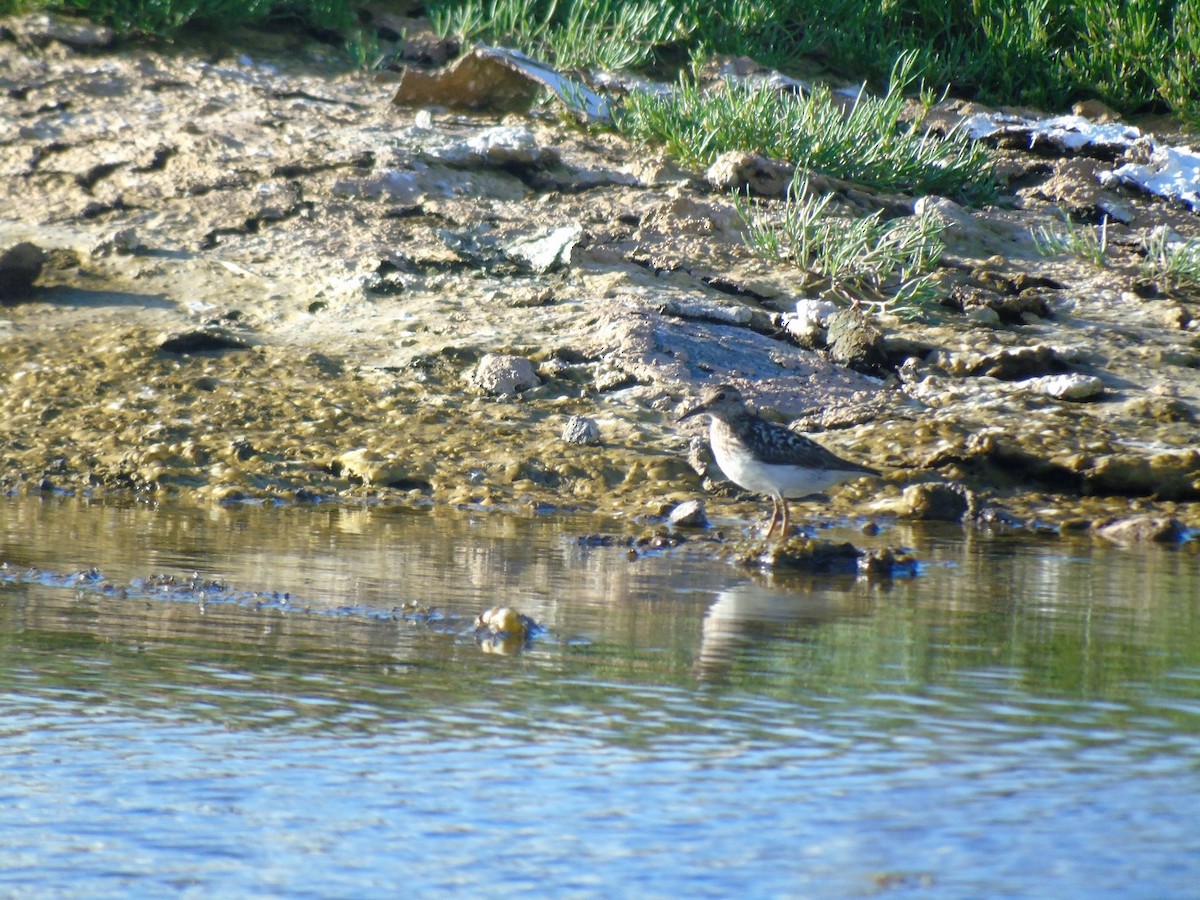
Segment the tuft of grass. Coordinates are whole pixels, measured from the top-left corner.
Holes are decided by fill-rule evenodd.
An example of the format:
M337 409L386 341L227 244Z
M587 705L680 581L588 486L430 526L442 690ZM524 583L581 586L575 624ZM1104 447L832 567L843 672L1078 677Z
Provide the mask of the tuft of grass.
M1142 264L1143 274L1159 283L1168 290L1200 291L1200 240L1185 240L1173 239L1171 233L1166 228L1159 228L1152 232L1145 242L1145 257Z
M1033 230L1031 234L1037 251L1044 256L1073 255L1086 259L1098 267L1104 267L1108 259L1108 217L1104 216L1100 225L1092 227L1078 227L1066 213L1063 213L1063 226L1061 230L1043 226Z
M560 2L556 0L467 0L451 4L433 0L428 7L432 28L442 37L453 35L464 43L482 40L505 45L546 58L561 67L599 66L608 69L640 68L652 62L656 49L687 40L691 32L676 3L641 0L593 0L589 2Z
M616 115L616 129L638 140L661 143L687 167L706 168L722 153L733 150L754 152L881 190L940 194L978 202L994 196L990 154L958 133L939 138L902 119L906 102L903 91L913 82L914 57L907 53L895 64L886 94L878 98L861 91L848 110L836 103L827 88L819 88L806 96L727 83L719 90L704 91L686 77L672 94L632 93Z
M365 71L375 71L387 67L400 51L384 49L374 29L359 27L351 30L345 39L344 47L347 57L356 68ZM396 47L403 48L408 33L403 32L396 43Z
M929 213L886 221L879 212L858 219L839 213L832 207L833 195L817 196L809 193L808 178L794 178L783 206L737 200L738 209L746 226L746 243L761 257L795 267L802 275L801 290L907 316L919 314L933 306L939 295L933 272L944 248L942 223Z
M1143 242L1144 255L1139 267L1143 277L1156 283L1166 290L1200 291L1200 240L1182 240L1165 228L1157 228ZM1108 236L1108 217L1104 218L1099 226L1079 227L1064 213L1062 229L1056 229L1043 226L1033 231L1032 236L1037 250L1045 256L1072 255L1085 259L1098 267L1106 267L1110 258Z

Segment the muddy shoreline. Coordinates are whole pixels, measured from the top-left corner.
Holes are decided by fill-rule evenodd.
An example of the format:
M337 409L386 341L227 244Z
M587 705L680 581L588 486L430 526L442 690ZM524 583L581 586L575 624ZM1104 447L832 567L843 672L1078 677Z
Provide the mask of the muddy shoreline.
M573 123L551 104L526 115L471 115L393 106L394 78L347 71L326 47L276 35L242 36L234 46L37 46L10 28L1 42L0 251L28 241L45 253L36 282L0 306L0 491L187 497L199 502L373 502L499 509L576 509L639 519L700 496L721 513L756 517L763 504L699 473L698 425L677 426L676 414L710 377L731 378L749 387L759 405L813 433L833 451L887 470L886 477L835 488L828 502L796 504L797 516L931 515L925 484L961 485L985 520L1083 529L1136 514L1155 515L1199 529L1200 298L1144 285L1136 268L1138 235L1164 224L1186 239L1200 236L1200 218L1185 208L1096 182L1094 158L999 147L1007 192L995 208L968 211L948 203L945 313L924 324L884 319L877 368L859 373L797 343L779 320L799 300L791 274L757 260L741 244L737 214L728 198L654 151ZM1117 203L1129 216L1112 229L1112 264L1038 254L1029 229ZM563 435L573 416L596 426ZM950 102L947 116L972 111Z

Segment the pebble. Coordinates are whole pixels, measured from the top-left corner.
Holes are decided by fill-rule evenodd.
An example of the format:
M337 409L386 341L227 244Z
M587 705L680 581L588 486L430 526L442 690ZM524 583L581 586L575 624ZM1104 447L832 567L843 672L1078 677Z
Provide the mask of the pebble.
M561 439L567 443L585 445L592 445L599 444L601 440L600 428L593 419L578 415L573 415L566 422L561 433Z
M45 261L45 252L35 244L25 241L13 245L0 253L0 301L7 301L18 297L29 289L40 274Z
M672 509L668 516L668 523L675 527L704 528L709 524L706 515L704 503L700 500L688 500L680 503Z
M1100 378L1076 373L1036 377L1020 382L1019 386L1031 392L1048 396L1062 400L1081 402L1097 399L1104 392L1104 384Z
M250 349L251 345L245 340L226 329L218 326L206 326L206 327L186 329L170 333L160 334L157 339L159 349L169 353L182 354L211 351L242 350Z
M478 363L469 378L472 383L486 392L498 396L512 396L539 385L540 381L530 362L522 357L500 354L486 354Z
M961 486L941 483L922 483L907 487L894 505L894 511L899 517L931 521L943 521L960 522L971 515L976 506L975 495Z

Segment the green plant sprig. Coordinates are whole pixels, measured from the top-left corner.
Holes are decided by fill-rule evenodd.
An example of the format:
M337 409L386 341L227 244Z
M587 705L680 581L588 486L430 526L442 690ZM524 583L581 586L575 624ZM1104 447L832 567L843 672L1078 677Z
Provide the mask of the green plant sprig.
M905 89L912 85L914 58L910 53L898 60L886 93L878 98L861 90L848 109L836 102L828 88L818 88L805 96L726 83L718 89L702 90L694 79L685 78L671 94L632 93L616 116L616 128L634 139L662 144L687 167L706 168L722 153L733 150L753 152L880 190L940 194L968 200L986 200L995 194L989 152L956 133L940 138L905 120Z
M737 208L745 224L747 245L765 259L790 265L802 273L801 290L905 316L927 312L939 295L934 271L944 247L941 221L927 213L885 221L880 211L859 219L835 212L832 195L817 196L809 191L808 177L795 178L782 205L736 198Z

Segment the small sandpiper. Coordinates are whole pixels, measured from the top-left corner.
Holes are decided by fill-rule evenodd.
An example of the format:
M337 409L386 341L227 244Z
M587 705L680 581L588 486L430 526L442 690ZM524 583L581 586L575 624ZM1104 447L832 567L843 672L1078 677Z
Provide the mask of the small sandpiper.
M770 538L777 525L781 525L780 538L787 537L790 527L787 498L799 498L820 492L845 480L864 475L879 476L876 470L843 459L806 437L762 418L748 409L739 390L731 385L706 387L698 404L681 415L680 421L705 412L711 417L710 442L714 458L724 474L735 483L746 490L771 496L774 510L766 536Z

